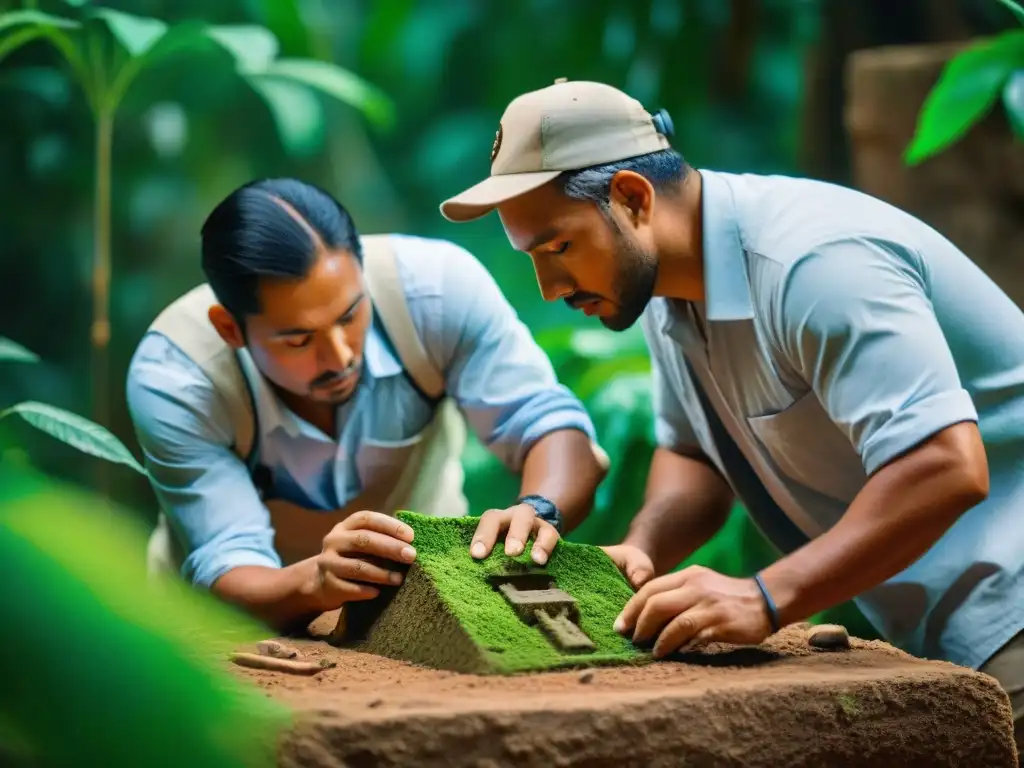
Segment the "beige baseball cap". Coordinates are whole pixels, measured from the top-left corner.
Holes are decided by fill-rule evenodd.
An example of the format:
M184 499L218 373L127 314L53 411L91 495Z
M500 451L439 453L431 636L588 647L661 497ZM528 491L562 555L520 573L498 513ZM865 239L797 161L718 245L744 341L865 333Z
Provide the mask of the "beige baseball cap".
M672 131L672 121L664 110L652 115L636 100L614 87L601 83L558 78L553 85L518 96L507 107L500 121L492 148L490 177L440 204L441 214L450 221L463 222L482 217L502 203L541 186L564 172L622 160L669 148Z

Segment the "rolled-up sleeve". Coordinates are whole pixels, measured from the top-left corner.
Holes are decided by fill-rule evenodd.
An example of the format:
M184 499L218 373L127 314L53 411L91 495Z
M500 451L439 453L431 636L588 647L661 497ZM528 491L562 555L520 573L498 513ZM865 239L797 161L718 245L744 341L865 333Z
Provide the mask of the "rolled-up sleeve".
M916 253L892 244L864 239L851 239L826 245L800 258L783 274L775 323L778 343L789 364L808 382L834 423L843 431L858 452L869 475L949 426L979 419L970 394L962 386L954 360L928 296L926 269Z
M520 472L529 449L540 439L551 432L569 429L579 430L595 441L593 424L581 402L569 389L559 383L549 359L520 320L490 274L480 262L467 251L450 243L444 243L438 256L443 272L440 295L439 348L436 356L445 362L447 391L456 401L480 441L513 472Z
M187 554L182 567L182 576L197 585L209 588L225 572L240 566L281 567L281 561L273 546L273 533L268 512L259 497L244 462L232 451L232 428L215 390L206 375L162 335L151 333L144 337L130 364L126 386L128 408L157 500L173 531L184 544Z

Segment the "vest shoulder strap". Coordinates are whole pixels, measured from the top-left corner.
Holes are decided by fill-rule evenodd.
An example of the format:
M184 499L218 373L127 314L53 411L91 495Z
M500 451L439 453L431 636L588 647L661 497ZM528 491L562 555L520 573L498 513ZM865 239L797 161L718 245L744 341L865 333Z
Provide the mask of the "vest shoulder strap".
M167 337L204 371L222 400L230 418L234 433L234 449L243 460L249 456L254 438L255 419L252 395L241 368L234 349L223 340L208 319L208 309L217 302L212 290L208 284L201 284L180 297L161 312L150 326L150 330L158 332Z
M372 301L406 371L425 394L434 399L440 398L445 392L445 378L430 359L410 314L396 256L388 235L369 235L362 237L364 267L363 272Z

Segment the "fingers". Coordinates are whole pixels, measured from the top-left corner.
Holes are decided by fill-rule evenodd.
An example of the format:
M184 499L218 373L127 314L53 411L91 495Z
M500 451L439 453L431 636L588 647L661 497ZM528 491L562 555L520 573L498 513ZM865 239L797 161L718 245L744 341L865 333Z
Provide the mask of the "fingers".
M523 504L511 509L500 510L496 509L489 510L482 515L476 529L471 546L471 555L476 559L485 558L491 553L500 535L507 529L504 547L505 554L511 557L517 557L525 551L526 545L532 535L534 539L531 555L536 564L542 565L547 562L560 537L555 527L537 517L535 510L531 506Z
M374 584L396 586L402 583L403 577L400 573L381 567L361 558L349 557L344 557L335 550L327 550L318 557L318 567L323 571L334 575L341 579Z
M614 545L612 546L605 546L601 548L609 557L613 562L618 570L625 576L629 566L629 559L626 553L626 549L620 545Z
M638 590L655 576L655 571L649 557L639 549L630 545L614 545L602 548L623 575L634 590Z
M531 556L534 562L540 565L546 564L560 537L556 528L551 524L537 518L536 523L537 530L531 552Z
M321 591L331 603L342 603L368 600L376 598L380 592L379 588L368 585L342 579L330 572L321 572Z
M712 616L706 611L695 608L678 615L667 624L658 636L653 649L654 658L663 658L677 651L684 651L700 643L711 630L713 625Z
M644 565L639 566L632 566L627 570L626 577L631 586L635 589L640 589L654 577L654 570Z
M511 513L511 518L508 523L508 532L504 546L505 554L514 558L522 554L538 519L534 508L526 504L522 504L509 510L505 510L502 516L504 521Z
M692 608L695 603L695 597L691 591L683 587L658 593L647 600L637 619L633 635L633 643L637 645L644 645L655 639L669 622ZM688 626L684 622L683 631Z
M614 630L622 634L633 634L638 619L650 599L659 594L677 588L683 584L687 578L686 571L681 571L662 576L647 582L639 590L627 603L614 624Z
M404 541L389 534L369 529L346 530L341 523L324 540L324 551L334 550L341 555L370 555L401 563L412 563L417 555L415 549Z
M654 571L648 560L639 557L635 558L627 558L625 563L623 571L626 578L634 590L638 590L654 578Z
M372 530L392 537L411 544L414 538L414 531L410 526L393 517L381 513L369 511L361 511L351 515L332 530L332 534L340 529L349 531L358 530Z
M471 546L471 554L474 559L481 559L487 557L491 552L504 526L502 517L506 510L491 509L482 515L476 529Z

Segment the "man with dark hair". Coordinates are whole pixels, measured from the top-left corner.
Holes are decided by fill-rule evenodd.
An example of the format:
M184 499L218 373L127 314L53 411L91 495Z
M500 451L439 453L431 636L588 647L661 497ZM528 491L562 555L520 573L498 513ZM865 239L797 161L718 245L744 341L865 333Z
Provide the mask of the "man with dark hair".
M607 550L638 591L616 623L637 642L653 642L656 656L712 641L757 644L779 627L853 599L886 639L916 655L944 659L992 673L1011 694L1018 724L1024 711L1024 529L1021 524L1024 442L1024 314L951 242L916 218L855 190L804 179L690 169L671 147L672 124L665 111L652 115L626 93L596 82L558 82L514 99L502 117L488 178L440 206L448 220L468 221L496 209L513 248L530 255L543 296L596 316L611 330L624 330L640 319L652 357L657 444L645 501L623 543ZM698 567L668 573L721 528L735 494L783 556L753 578L732 578Z
M466 251L448 242L396 235L359 236L348 212L324 190L291 178L254 182L237 189L215 208L202 228L202 266L208 281L165 308L142 340L128 369L127 400L162 513L148 553L151 571L173 571L276 626L287 626L350 601L375 598L381 585L400 584L402 567L416 559L412 530L390 515L399 508L448 517L467 514L460 459L466 433L460 410L485 446L522 477L521 496L482 514L471 548L473 557L485 557L502 535L507 554L520 555L533 538L532 560L545 564L560 535L583 521L606 467L588 416L576 398L556 381L554 371L485 268Z

